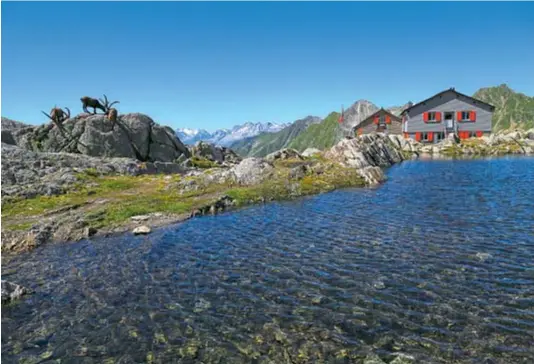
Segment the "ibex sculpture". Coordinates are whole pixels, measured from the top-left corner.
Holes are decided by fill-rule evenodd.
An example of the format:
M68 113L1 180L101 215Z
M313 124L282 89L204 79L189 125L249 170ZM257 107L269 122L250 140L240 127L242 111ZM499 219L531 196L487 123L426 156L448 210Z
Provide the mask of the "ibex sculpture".
M66 112L62 109L57 107L55 107L51 109L50 114L48 114L43 111L41 112L45 115L63 132L63 128L62 124L64 121L69 119L71 114L69 109L67 107L64 109L68 111Z
M118 113L117 109L113 108L111 108L107 111L106 115L107 119L111 121L112 123L112 131L114 127L114 126L117 121Z
M101 110L105 113L106 111L105 107L101 104L99 100L87 96L83 96L85 97L80 98L84 112L89 113L89 112L86 107L92 107L94 110L93 114L96 114L96 109L100 109Z

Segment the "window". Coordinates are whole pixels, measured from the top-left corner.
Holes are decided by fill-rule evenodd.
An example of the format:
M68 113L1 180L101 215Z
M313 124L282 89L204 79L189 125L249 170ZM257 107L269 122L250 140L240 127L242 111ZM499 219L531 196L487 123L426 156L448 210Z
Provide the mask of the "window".
M441 112L437 111L425 112L423 114L423 121L426 123L437 123L441 122Z
M470 112L468 111L462 111L461 114L461 120L464 121L469 121L470 119Z
M379 121L379 125L383 126L387 123L385 121L385 117L383 114L381 117L380 115Z
M422 141L429 141L429 133L425 132L423 132L422 135Z
M435 132L434 135L436 139L437 142L438 140L438 142L444 139L444 132Z

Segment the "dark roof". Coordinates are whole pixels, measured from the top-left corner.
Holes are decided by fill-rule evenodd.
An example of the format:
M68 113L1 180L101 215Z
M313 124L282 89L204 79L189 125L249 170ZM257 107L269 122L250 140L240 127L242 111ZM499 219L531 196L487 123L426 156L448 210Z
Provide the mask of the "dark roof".
M401 119L400 117L393 114L387 110L383 108L381 108L358 123L354 128L356 128L366 122L370 119L372 119L378 114L382 112L383 112L391 116L397 120L398 121L402 120Z
M492 112L495 108L495 106L480 100L467 95L461 93L457 91L453 88L449 88L436 94L436 95L430 97L424 100L409 107L402 111L401 115L405 114L407 112L415 107L425 103L429 101L430 100L443 95L444 94L448 92L453 92L458 96L462 96L482 104L486 105L491 108Z

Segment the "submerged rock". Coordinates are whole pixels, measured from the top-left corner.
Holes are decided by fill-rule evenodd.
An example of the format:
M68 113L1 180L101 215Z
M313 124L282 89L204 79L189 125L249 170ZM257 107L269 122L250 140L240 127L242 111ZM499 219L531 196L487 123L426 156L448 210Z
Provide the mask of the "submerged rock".
M386 364L378 355L374 354L370 354L364 359L363 364Z
M8 303L18 299L24 295L30 293L31 291L24 287L14 283L8 281L2 280L1 283L1 300L2 304Z
M490 261L494 258L493 257L491 254L487 253L477 252L479 253L476 253L475 257L479 260L483 262Z
M415 363L415 359L413 356L402 353L395 353L397 356L394 360L389 363L392 364L410 364Z

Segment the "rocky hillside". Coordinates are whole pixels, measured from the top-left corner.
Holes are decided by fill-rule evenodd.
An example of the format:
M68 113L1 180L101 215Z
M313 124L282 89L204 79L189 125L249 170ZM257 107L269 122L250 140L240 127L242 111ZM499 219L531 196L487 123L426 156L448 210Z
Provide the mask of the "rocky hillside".
M346 136L351 136L354 127L368 116L379 109L376 105L366 100L359 100L344 111L344 120L342 124L338 122L340 114L334 111L330 114L320 123L309 127L296 138L288 144L301 152L308 148L317 148L323 150L331 147L341 140Z
M472 96L495 106L496 108L493 118L493 125L494 131L517 128L526 130L534 127L534 97L530 97L522 93L516 92L503 83L501 86L482 88Z
M320 123L322 119L315 116L309 116L305 118L298 120L279 131L275 133L263 133L255 137L245 139L235 143L229 147L242 156L248 156L261 157L288 146L296 137L302 133L311 125Z
M340 114L336 112L332 112L320 123L311 125L304 131L289 143L289 147L302 152L308 148L316 148L322 150L327 148L335 144L340 139L338 129L339 129L339 125L338 121Z
M4 130L14 130L23 128L28 126L27 124L17 121L9 119L5 117L1 117L1 129Z
M29 125L3 117L1 117L1 142L14 145L16 142L12 134L18 130L19 130L29 126Z
M64 122L61 128L52 123L45 124L35 127L25 127L12 132L13 139L19 147L36 152L61 152L76 153L98 157L120 157L136 159L140 161L163 162L172 162L184 155L183 159L189 157L189 151L175 135L171 128L156 124L149 116L138 113L120 115L115 126L103 115L80 114Z

